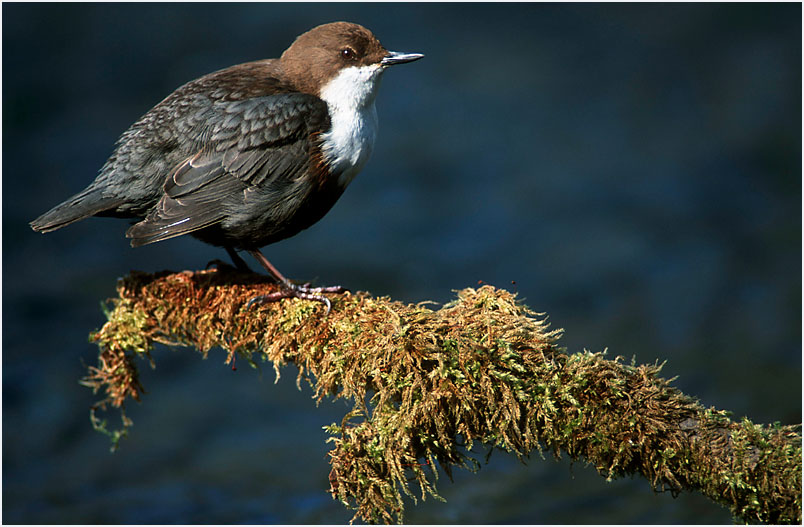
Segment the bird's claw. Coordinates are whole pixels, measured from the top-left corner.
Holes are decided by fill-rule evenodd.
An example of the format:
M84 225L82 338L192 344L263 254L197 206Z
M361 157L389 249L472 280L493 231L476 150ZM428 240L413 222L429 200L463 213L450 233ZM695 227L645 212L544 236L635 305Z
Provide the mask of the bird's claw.
M220 271L229 271L237 269L230 264L219 259L214 259L209 261L205 267L206 270L213 268Z
M325 317L331 310L331 302L327 297L323 296L324 293L333 294L342 293L348 291L346 288L340 286L318 287L310 287L310 283L299 285L291 283L281 283L279 291L272 293L255 297L249 300L246 306L247 311L254 306L277 301L283 298L296 298L321 302L326 306Z

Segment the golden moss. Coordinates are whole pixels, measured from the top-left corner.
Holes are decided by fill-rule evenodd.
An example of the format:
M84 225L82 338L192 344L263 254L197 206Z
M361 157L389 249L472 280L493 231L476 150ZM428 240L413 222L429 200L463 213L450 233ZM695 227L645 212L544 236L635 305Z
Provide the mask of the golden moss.
M233 365L236 353L248 361L271 360L278 375L282 366L291 362L299 368L297 383L306 380L319 400L328 397L350 400L352 408L340 422L324 427L330 435L331 493L365 521L402 521L405 497L437 497L437 465L449 476L454 467L477 468L471 455L478 443L498 447L524 459L536 448L587 461L608 479L639 472L658 490L699 490L746 522L801 522L801 427L732 422L725 412L705 408L658 376L662 365L627 365L590 351L568 355L556 343L562 331L550 330L543 316L529 310L510 293L489 286L459 291L454 301L438 310L358 293L333 296L333 310L327 317L320 303L290 299L248 310L247 300L276 288L255 275L215 270L151 275L136 273L120 280L108 323L91 337L100 345L99 363L82 382L107 395L96 407L123 407L127 398L139 399L141 392L134 356L149 355L155 343L196 347L204 356L215 345L226 350ZM124 416L124 430L110 433L116 442L131 424ZM105 424L93 415L94 425L105 430Z

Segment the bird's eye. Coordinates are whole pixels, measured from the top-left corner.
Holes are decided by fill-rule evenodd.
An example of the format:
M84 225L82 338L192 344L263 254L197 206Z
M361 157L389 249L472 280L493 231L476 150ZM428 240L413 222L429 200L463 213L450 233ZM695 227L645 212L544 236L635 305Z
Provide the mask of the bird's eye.
M356 59L356 55L355 51L351 48L347 47L347 48L342 49L340 53L342 58L348 60L352 60Z

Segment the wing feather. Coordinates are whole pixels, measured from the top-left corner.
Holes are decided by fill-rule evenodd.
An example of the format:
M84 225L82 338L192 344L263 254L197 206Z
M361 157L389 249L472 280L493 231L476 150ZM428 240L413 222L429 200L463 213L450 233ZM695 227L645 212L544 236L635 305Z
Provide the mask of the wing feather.
M167 178L162 198L144 219L130 228L126 233L134 247L189 233L222 222L228 213L224 204L242 198L249 187L281 185L285 181L296 179L310 168L311 140L330 126L326 103L317 97L299 93L291 93L259 97L238 101L216 101L209 111L195 116L194 129L203 128L198 136L203 141L196 152L180 163Z

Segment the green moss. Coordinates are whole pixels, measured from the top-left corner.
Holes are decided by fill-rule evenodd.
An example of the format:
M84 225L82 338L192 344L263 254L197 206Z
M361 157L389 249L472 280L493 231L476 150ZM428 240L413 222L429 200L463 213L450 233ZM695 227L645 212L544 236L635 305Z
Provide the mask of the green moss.
M326 397L350 401L351 407L340 423L323 427L330 436L331 495L356 511L355 519L389 522L402 521L406 499L440 498L436 488L439 468L450 476L454 468L477 469L480 463L469 455L477 441L508 451L523 460L534 450L544 449L592 464L606 479L641 473L656 490L696 490L729 507L738 518L752 522L798 522L801 508L801 428L732 421L728 412L704 408L659 377L663 364L638 365L587 351L569 355L556 344L562 331L550 330L544 316L531 311L508 292L487 286L459 291L455 300L437 310L357 293L333 297L333 310L325 316L322 304L292 298L246 310L249 299L276 290L274 285L260 282L256 275L209 271L153 275L134 274L121 280L107 324L92 337L101 348L98 367L92 367L84 383L107 396L95 408L122 407L128 398L138 399L141 391L133 358L150 354L155 343L195 347L204 355L215 345L227 350L229 363L239 354L254 364L256 357L271 361L277 374L289 362L299 367L297 383L309 382L318 401ZM107 432L117 442L131 424L126 420L122 431ZM98 429L106 430L105 422L93 417Z

